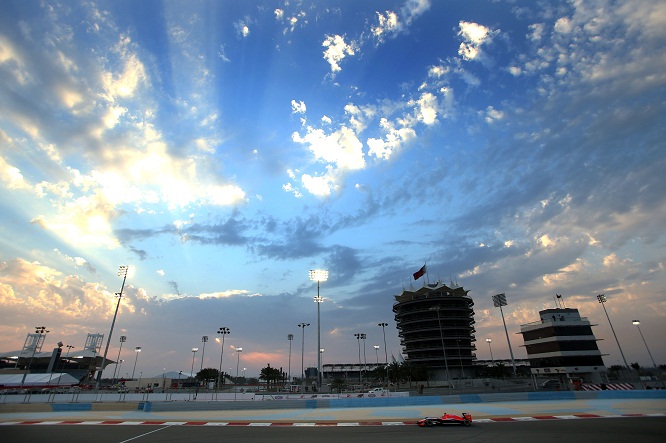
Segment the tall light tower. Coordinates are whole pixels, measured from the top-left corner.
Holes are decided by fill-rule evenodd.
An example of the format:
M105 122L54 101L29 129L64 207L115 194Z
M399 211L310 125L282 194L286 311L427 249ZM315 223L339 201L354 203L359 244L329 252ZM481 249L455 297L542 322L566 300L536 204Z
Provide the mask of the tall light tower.
M493 357L491 345L492 341L490 338L487 338L486 341L488 344L490 352L492 364L494 365L494 357Z
M375 345L373 345L374 350L375 348L376 354L376 362L377 368L379 363L378 358L378 351L380 347L381 346Z
M220 327L217 332L217 333L222 335L222 341L220 361L217 384L216 389L216 400L217 398L217 394L219 391L220 382L222 373L222 365L224 350L224 346L225 336L230 333L230 329L227 327Z
M302 328L302 380L301 380L303 388L303 393L304 391L305 384L304 363L304 328L310 325L309 323L300 323L299 322L298 327Z
M135 371L138 359L139 353L141 352L142 348L140 347L135 347L135 354L136 352L135 362L132 374L132 380L134 380ZM140 389L140 386L139 387Z
M125 284L129 267L130 266L124 265L120 265L117 275L123 277L123 280L120 292L115 294L118 298L117 306L116 307L106 345L104 353L102 360L101 367L98 373L95 388L96 393L99 387L103 371L105 367L106 359L115 323Z
M607 317L608 321L617 344L626 368L629 369L629 365L628 365L620 345L619 341L612 325L612 323L605 307L605 303L607 299L604 294L601 294L597 296L597 301L601 304Z
M193 348L192 349L192 353L193 355L192 360L191 373L191 377L194 378L195 378L193 371L195 358L196 352L200 349L196 347L195 347Z
M118 364L117 364L120 359L120 356L122 348L124 342L126 342L126 336L120 336L120 346L116 363L116 367L114 368L114 372L112 382L113 385L115 382L116 375L116 371L118 368Z
M493 302L495 307L499 307L500 309L505 331L506 336L511 358L512 362L514 376L516 376L516 366L508 333L503 313L502 307L507 305L506 297L504 293L503 293L492 296Z
M289 348L289 352L288 371L288 377L289 383L291 386L292 381L291 376L291 359L292 343L294 338L293 334L288 334Z
M237 359L237 363L236 374L234 394L234 400L236 400L237 393L238 389L239 379L239 368L240 354L243 350L243 348L239 347L237 349L236 347Z
M202 336L202 341L203 345L202 348L201 361L200 372L203 368L204 359L205 351L205 346L208 340L208 336Z
M320 282L328 280L328 271L320 269L309 270L309 277L311 281L317 281L317 296L313 298L317 305L317 335L318 339L317 344L317 350L321 349L321 338L320 315L320 306L324 299L320 295ZM317 387L319 391L321 388L321 353L317 352L318 356L317 377Z
M362 334L361 335L361 340L363 340L363 355L364 365L363 369L367 374L367 366L366 347L366 339L367 337L365 333L364 333Z
M640 321L638 320L634 320L633 319L632 324L637 326L638 329L642 339L645 345L651 360L654 368L658 368L655 362L645 339L640 328Z
M355 333L354 335L357 340L358 347L359 365L359 382L362 386L362 367L361 358L360 345L360 341L365 334L359 333Z
M382 328L383 334L384 344L385 356L385 360L386 368L385 366L386 374L386 385L388 389L389 378L388 373L388 366L387 347L386 342L385 327L388 326L388 323L383 322L377 324Z

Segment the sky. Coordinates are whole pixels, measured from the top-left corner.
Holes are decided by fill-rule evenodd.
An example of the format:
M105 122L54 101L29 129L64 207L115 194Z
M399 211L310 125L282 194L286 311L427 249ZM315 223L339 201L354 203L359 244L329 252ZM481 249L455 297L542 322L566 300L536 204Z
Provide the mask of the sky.
M120 359L133 360L135 346L143 347L136 370L148 375L203 366L234 373L237 364L253 377L269 364L297 376L302 365L316 367L319 334L323 364L385 361L382 322L386 322L386 354L399 360L401 349L392 310L395 295L439 280L465 287L474 301L477 359L491 358L485 338L491 338L494 358L510 358L502 318L490 297L506 293L505 320L515 358L526 358L519 326L539 319L538 310L555 307L555 294L591 321L607 366L623 363L598 295L606 294L608 314L628 363L651 366L650 352L658 364L666 364L666 276L666 3L648 0L536 1L327 0L279 1L66 1L4 0L0 10L0 351L20 350L35 326L47 326L46 351L60 341L81 350L88 332L108 335L123 279L116 274L120 265L130 266L110 345L108 358L117 358L120 334L127 337ZM319 322L311 269L329 270L329 280L320 283ZM223 355L217 339L219 327L229 327ZM426 263L428 274L415 282L411 276ZM203 350L202 335L211 337Z

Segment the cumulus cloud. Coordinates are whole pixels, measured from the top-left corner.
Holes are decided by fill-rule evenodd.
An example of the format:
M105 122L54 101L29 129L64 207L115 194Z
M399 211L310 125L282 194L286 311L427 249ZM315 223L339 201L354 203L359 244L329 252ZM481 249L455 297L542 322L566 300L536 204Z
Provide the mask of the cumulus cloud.
M317 160L332 164L338 168L344 170L350 170L363 169L365 165L364 157L362 149L362 144L353 130L347 126L343 126L338 129L330 133L326 133L323 129L316 129L312 127L308 127L304 137L297 133L292 134L292 140L297 143L305 144Z
M344 37L339 35L327 35L326 38L322 44L322 46L326 48L323 53L324 55L324 59L330 64L331 74L333 77L342 70L340 64L345 57L349 56L353 56L358 48L357 42L351 41L347 43Z
M380 126L385 132L384 138L369 138L367 142L369 149L369 155L385 160L389 160L394 153L400 149L402 145L416 138L416 132L410 127L402 127L396 128L394 123L383 117L380 122Z
M66 275L49 266L35 261L31 262L19 258L6 262L0 263L0 304L2 304L5 315L15 315L28 316L40 318L51 315L77 323L89 321L97 318L112 315L115 309L116 300L113 292L107 291L103 285L95 282L86 282L79 277L72 275ZM122 310L132 310L131 298L123 302Z
M419 17L429 9L431 5L431 0L407 0L398 13L392 11L376 12L377 23L371 26L371 34L378 43L384 42L387 37L393 38L400 33L405 32L412 22Z
M306 110L306 106L304 102L300 101L292 100L291 103L292 109L292 113L294 113L305 114Z
M17 190L22 189L27 190L32 188L26 181L18 168L8 164L4 158L0 156L0 180L4 183L7 188Z
M459 47L458 53L466 60L477 60L483 58L482 45L485 45L492 41L492 39L498 32L482 25L475 23L463 21L460 21L458 35L462 37L463 40Z
M399 21L398 16L395 12L387 11L384 13L376 12L378 24L371 28L371 32L378 42L383 42L386 35L391 35L396 33L403 28Z
M244 38L248 37L250 33L250 29L249 26L245 20L240 20L234 23L234 27L238 36Z

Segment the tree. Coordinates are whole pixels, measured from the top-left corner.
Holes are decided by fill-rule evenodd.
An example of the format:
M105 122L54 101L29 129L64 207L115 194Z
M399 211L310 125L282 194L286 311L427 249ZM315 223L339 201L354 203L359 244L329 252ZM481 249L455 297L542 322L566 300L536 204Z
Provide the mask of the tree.
M394 382L395 382L399 389L401 374L401 369L400 364L399 364L395 361L388 365L388 373L389 381Z
M267 385L267 390L275 389L276 386L280 381L282 377L282 372L278 369L269 367L271 366L268 363L267 367L261 369L259 380L265 380ZM270 386L273 384L273 387Z
M217 386L217 384L219 373L218 369L212 368L205 368L201 370L196 374L196 379L203 382L214 381ZM221 384L223 385L227 376L223 371L219 379Z
M638 372L640 373L641 366L640 366L638 362L635 362L630 364L630 367L634 369Z
M331 383L331 390L334 392L341 393L346 387L346 383L344 379L340 378L335 378Z

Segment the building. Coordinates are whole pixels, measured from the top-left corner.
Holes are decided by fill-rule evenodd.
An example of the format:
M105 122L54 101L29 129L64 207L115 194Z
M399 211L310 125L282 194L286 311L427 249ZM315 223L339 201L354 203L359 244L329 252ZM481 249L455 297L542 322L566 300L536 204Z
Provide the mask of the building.
M0 372L6 373L13 372L27 372L33 374L67 373L84 383L92 383L97 372L102 365L103 356L100 352L104 336L103 334L87 334L84 347L80 350L75 350L75 347L58 342L58 346L50 351L41 351L47 335L40 333L28 333L22 350L18 351L0 352ZM107 356L104 367L117 363ZM110 371L104 373L105 377L111 378Z
M541 320L521 326L521 332L531 368L531 373L537 376L546 376L560 379L561 381L581 379L588 383L600 383L608 379L605 375L606 369L592 329L592 325L587 318L581 318L578 310L569 308L545 309L539 312Z
M473 377L475 352L474 303L467 290L455 285L448 286L439 281L432 284L428 283L416 290L404 290L401 294L396 296L393 310L401 343L407 362L426 365L432 378L442 380Z

